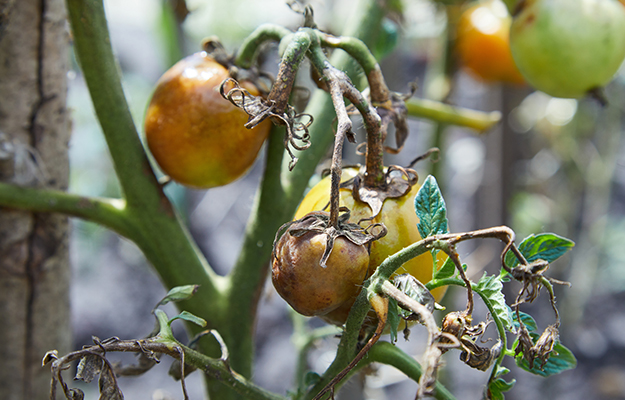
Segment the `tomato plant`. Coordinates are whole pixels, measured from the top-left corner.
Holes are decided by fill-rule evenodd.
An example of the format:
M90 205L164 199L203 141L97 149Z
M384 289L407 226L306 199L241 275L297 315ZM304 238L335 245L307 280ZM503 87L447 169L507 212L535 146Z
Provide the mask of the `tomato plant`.
M308 371L308 352L314 341L337 330L314 330L293 316L300 362L294 373L294 399L328 399L347 375L374 361L391 365L419 384L417 397L454 398L436 378L444 353L455 352L468 367L491 372L485 379L485 392L498 399L515 384L502 378L510 371L502 366L505 357L513 357L519 368L545 377L575 367L575 357L559 342L560 315L555 302L554 285L564 283L548 276L550 265L574 246L572 241L553 234L530 235L517 246L515 232L506 226L450 233L443 193L432 175L418 182L416 171L396 165L385 167L385 138L395 129L397 152L403 147L409 130L408 115L416 115L405 94L391 91L378 62L363 39L376 42L370 34L380 28L383 16L401 12L400 7L367 0L343 37L330 34L317 27L311 7L304 8L302 25L294 31L278 25L261 25L246 38L237 53L226 57L238 69L253 74L261 67L258 55L272 42L280 44L278 70L269 93L261 95L245 82L236 82L210 54L198 53L174 66L158 83L146 116L147 144L161 168L175 180L194 187L212 187L233 181L248 168L268 134L261 128L276 124L267 143L266 164L238 259L230 272L220 277L197 247L153 171L126 104L110 41L102 1L67 0L76 49L120 181L122 198L105 199L0 182L0 205L40 212L58 212L100 223L137 244L170 291L153 310L159 328L143 339L94 339L94 345L63 356L52 350L43 359L53 369L52 394L60 387L67 399L82 398L84 393L67 385L62 377L71 362L81 360L75 378L90 383L98 373L103 397L122 399L116 376L138 372L111 365L106 354L116 351L139 353L141 373L157 364L156 353L175 357L174 375L182 381L183 396L187 399L185 375L201 369L211 398L281 400L287 397L266 390L252 380L256 322L261 294L271 264L275 288L297 312L317 316L343 327L333 362L319 373ZM494 238L503 245L491 272L482 272L483 265L463 265L458 247L462 242ZM447 107L439 102L421 102L421 115L442 125L454 123L477 126L486 119L483 113ZM394 345L400 318L420 323L425 330L425 350L419 361ZM324 83L303 112L291 105L296 79L305 59ZM539 335L534 319L520 310L546 292L555 320ZM361 170L343 168L343 141L357 141L356 127L364 127L364 165ZM434 314L435 303L450 285L459 287L467 305L441 316ZM307 183L326 154L332 146L330 176L311 189L296 211ZM177 320L185 321L192 340L181 344L170 327ZM349 77L355 60L366 81L367 90L360 90ZM183 310L172 318L158 307L175 300ZM520 289L514 299L505 299L503 286L516 281ZM489 312L473 307L478 296ZM378 341L387 327L392 339ZM492 335L492 345L477 339ZM258 127L260 131L244 130L245 125ZM486 333L491 321L496 329ZM372 330L371 309L376 316Z
M248 117L244 111L235 107L222 97L219 92L219 87L224 80L229 77L228 70L205 52L198 52L181 60L173 66L159 79L146 113L145 122L145 136L151 153L164 173L177 182L194 188L207 188L225 185L241 177L253 164L261 147L269 133L270 125L269 120L249 130L244 127ZM255 95L260 94L255 86L248 82L242 82L243 87Z
M525 80L516 66L510 50L509 35L511 20L505 5L499 0L488 0L483 2L478 2L467 8L462 14L457 26L456 51L463 65L476 76L487 82L502 82L516 84L523 84Z

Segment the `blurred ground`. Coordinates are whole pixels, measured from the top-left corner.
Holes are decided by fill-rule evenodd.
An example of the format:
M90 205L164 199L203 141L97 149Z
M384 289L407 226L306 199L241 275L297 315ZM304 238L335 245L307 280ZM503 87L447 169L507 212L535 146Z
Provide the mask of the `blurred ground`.
M625 308L625 271L622 245L625 234L625 162L622 142L625 81L623 75L607 90L612 106L603 110L591 101L558 100L520 88L504 88L482 84L462 72L455 79L451 102L480 110L502 110L506 116L504 124L482 137L462 128L446 129L438 179L448 204L451 231L462 231L509 223L517 232L519 240L532 232L552 231L571 238L578 243L571 256L553 266L552 277L573 282L572 289L558 288L559 305L563 314L562 342L578 356L578 368L549 379L537 378L514 367L511 375L518 380L508 399L625 399ZM166 291L134 245L93 224L74 220L72 251L74 278L72 293L75 348L90 342L91 334L100 337L140 338L150 332L154 324L150 311ZM106 4L114 48L124 72L125 89L139 127L154 82L172 61L162 35L161 1L155 0L107 0ZM208 191L187 191L172 183L167 190L189 222L192 233L217 273L226 273L236 257L262 167L262 156L246 177L230 185ZM398 49L382 64L392 90L407 91L407 82L420 78L419 96L436 97L438 82L430 76L440 45L436 39L442 29L440 15L423 0L407 0L408 14ZM71 191L87 195L116 196L118 190L105 145L92 112L87 92L77 69L71 73L70 106L73 110L74 132L71 144L72 179ZM187 1L192 12L184 28L188 37L183 54L198 50L201 37L219 33L230 50L260 22L277 22L294 28L300 19L281 0L237 1L224 8L223 2ZM296 360L290 340L292 329L287 307L268 283L260 308L258 322L256 383L284 395L293 383L284 377L291 376ZM355 380L347 385L340 398L395 399L413 398L417 386L392 368L381 366L364 387ZM141 378L123 379L120 384L128 400L183 398L178 384L166 375L168 367L160 365ZM461 399L479 399L488 374L469 369L458 361L458 352L450 352L443 358L448 367L441 378ZM416 119L410 123L411 135L402 154L389 157L386 163L405 164L432 145L436 126ZM474 277L494 268L501 249L495 242L461 249ZM338 27L351 2L312 1L320 26ZM320 372L332 359L335 339L321 342L310 356L311 368ZM531 308L542 329L553 320L545 297ZM414 328L410 342L399 344L411 354L420 355L423 329ZM188 387L192 399L203 398L202 380L196 373L189 378ZM451 291L445 302L450 307L463 302L454 298L460 291ZM355 162L354 147L346 146L345 162ZM433 166L422 165L421 177Z

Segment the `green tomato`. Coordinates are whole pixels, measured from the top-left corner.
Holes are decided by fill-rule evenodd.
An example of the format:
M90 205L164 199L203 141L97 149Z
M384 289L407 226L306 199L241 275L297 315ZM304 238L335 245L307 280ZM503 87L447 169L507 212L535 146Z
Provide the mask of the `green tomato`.
M583 97L589 91L603 86L609 82L617 71L625 58L625 8L616 0L525 0L514 17L510 31L510 44L513 57L520 71L533 87L555 97L576 98Z

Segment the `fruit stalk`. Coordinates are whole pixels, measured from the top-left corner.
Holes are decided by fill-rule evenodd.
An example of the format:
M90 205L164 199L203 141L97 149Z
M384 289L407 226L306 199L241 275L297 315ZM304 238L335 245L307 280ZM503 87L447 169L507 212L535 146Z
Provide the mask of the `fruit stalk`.
M271 90L268 96L268 100L273 101L275 105L275 109L278 114L283 114L287 107L288 102L295 80L296 75L300 64L304 57L311 43L310 35L306 31L299 30L293 36L282 57L278 73Z
M248 69L252 67L255 56L261 45L268 41L280 41L285 37L293 33L288 29L279 25L271 24L263 24L254 30L244 41L236 54L235 65L241 68Z
M353 84L345 73L332 66L325 57L318 41L312 41L309 56L313 65L327 82L338 120L331 170L331 194L330 225L338 229L339 191L341 172L341 164L343 143L346 135L354 136L351 132L352 124L345 107L343 97L347 98L360 112L364 121L368 137L381 137L380 126L381 122L379 116ZM371 163L367 156L367 169L383 174L382 157L371 157ZM381 148L374 147L374 151L382 152L381 144L379 140L375 143ZM369 145L367 151L368 155L370 150Z

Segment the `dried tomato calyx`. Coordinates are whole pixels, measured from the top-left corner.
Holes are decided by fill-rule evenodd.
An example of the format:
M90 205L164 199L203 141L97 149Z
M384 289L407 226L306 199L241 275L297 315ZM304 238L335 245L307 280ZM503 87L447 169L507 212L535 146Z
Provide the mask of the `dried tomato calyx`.
M392 165L387 168L381 181L374 187L366 186L364 176L365 172L363 167L357 176L341 183L340 187L352 190L353 196L356 200L367 204L372 211L371 216L365 220L372 220L379 214L382 208L384 201L389 198L399 198L407 195L418 181L418 174L413 169Z
M320 265L324 268L333 248L335 239L341 236L344 237L356 245L369 245L372 241L377 240L386 235L387 231L386 227L381 223L372 224L365 228L355 223L348 222L350 215L349 209L345 207L340 207L340 212L338 228L334 227L329 224L330 218L330 213L322 211L312 212L298 220L289 222L285 224L278 230L274 243L274 257L277 240L283 235L287 233L294 237L300 237L309 232L324 233L326 236L326 244L325 249L320 261Z

